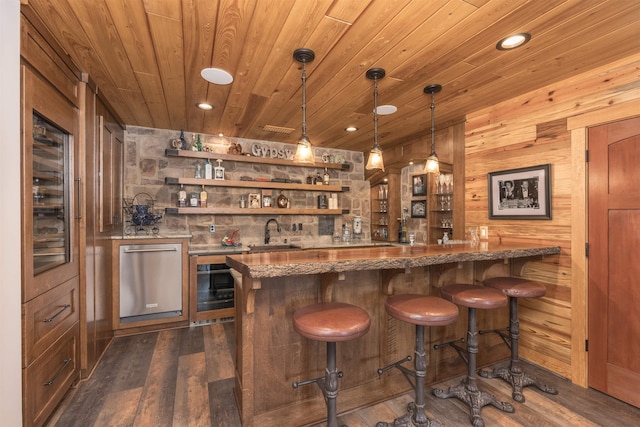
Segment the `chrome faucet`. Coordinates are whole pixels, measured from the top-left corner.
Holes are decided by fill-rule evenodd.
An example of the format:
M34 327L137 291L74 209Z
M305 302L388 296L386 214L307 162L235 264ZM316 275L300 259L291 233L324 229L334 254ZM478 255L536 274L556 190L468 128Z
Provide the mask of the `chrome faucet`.
M281 228L279 223L278 223L276 219L272 218L267 221L267 222L265 226L265 233L264 242L265 244L269 244L270 240L270 234L269 225L271 222L275 222L279 234L281 232Z

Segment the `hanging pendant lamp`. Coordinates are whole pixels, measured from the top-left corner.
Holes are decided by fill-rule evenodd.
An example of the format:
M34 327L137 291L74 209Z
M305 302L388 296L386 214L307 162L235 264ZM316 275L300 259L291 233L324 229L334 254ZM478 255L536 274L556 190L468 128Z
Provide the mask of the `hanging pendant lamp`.
M435 151L435 93L440 92L442 88L442 86L438 84L431 84L424 87L424 93L430 93L431 95L431 152L426 161L424 172L429 173L439 174L439 162L438 157Z
M367 163L365 167L366 170L370 170L379 169L385 171L382 152L378 142L378 113L377 102L378 92L377 81L385 77L385 70L381 68L371 68L366 73L366 77L369 79L374 80L374 110L373 108L374 116L374 144L370 152Z
M302 134L298 141L293 161L296 163L311 164L315 162L311 143L307 135L306 116L306 63L314 60L315 54L311 49L303 48L299 48L294 51L293 56L295 60L303 64L302 75Z

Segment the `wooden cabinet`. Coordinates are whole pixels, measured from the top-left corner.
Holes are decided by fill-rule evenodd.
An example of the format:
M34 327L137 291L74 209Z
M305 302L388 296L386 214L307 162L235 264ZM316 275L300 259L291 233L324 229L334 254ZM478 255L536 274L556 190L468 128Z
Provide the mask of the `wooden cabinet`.
M22 160L21 182L22 232L21 240L22 254L23 422L25 426L42 426L79 375L79 240L79 222L81 215L79 192L82 184L77 171L77 149L79 142L79 102L78 95L79 73L58 55L58 51L49 44L36 26L23 14L21 18L21 60L21 136Z
M397 219L401 217L400 184L400 171L389 173L384 177L372 184L370 197L371 203L371 239L377 241L398 242L399 223Z
M117 231L122 224L123 209L123 151L124 129L104 106L98 109L98 152L100 156L99 163L99 188L100 202L99 220L101 232Z
M303 192L338 193L349 191L349 187L334 185L320 185L290 182L255 181L247 180L223 180L181 177L166 177L165 182L169 184L194 186L199 193L201 187L227 187L251 189L258 192L264 189L299 191ZM236 204L232 206L200 207L184 207L166 208L166 213L180 214L268 215L337 215L348 214L350 210L337 208L333 209L306 208L280 208L276 207L270 208L262 207L258 209L248 208L239 208ZM294 166L304 168L349 170L350 165L346 163L329 163L297 164L288 159L266 158L216 153L191 151L172 149L166 149L165 154L169 157L192 158L202 162L208 159L212 161L218 160L249 163L260 165Z

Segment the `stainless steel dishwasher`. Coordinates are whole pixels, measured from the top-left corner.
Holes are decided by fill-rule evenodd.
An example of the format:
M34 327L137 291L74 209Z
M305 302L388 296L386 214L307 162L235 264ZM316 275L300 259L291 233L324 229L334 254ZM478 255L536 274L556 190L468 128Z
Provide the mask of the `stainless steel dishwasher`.
M120 266L120 314L121 322L127 322L153 318L159 318L181 316L182 310L182 243L160 243L156 244L121 245L119 254Z

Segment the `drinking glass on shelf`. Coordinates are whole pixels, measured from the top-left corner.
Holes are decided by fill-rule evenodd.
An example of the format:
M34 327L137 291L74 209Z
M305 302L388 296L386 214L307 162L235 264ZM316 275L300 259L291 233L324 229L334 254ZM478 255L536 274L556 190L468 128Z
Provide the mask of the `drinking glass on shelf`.
M445 178L444 174L440 174L438 177L438 182L437 193L443 193L444 191L444 182Z
M445 175L444 176L444 182L445 188L444 192L449 193L451 192L450 186L452 186L452 175L448 174L447 174Z
M409 242L411 246L414 246L415 242L415 232L409 232Z
M445 211L445 202L446 204L445 197L443 196L438 197L440 198L441 210Z
M447 197L446 195L446 200L447 210L451 210L451 197L449 194Z

